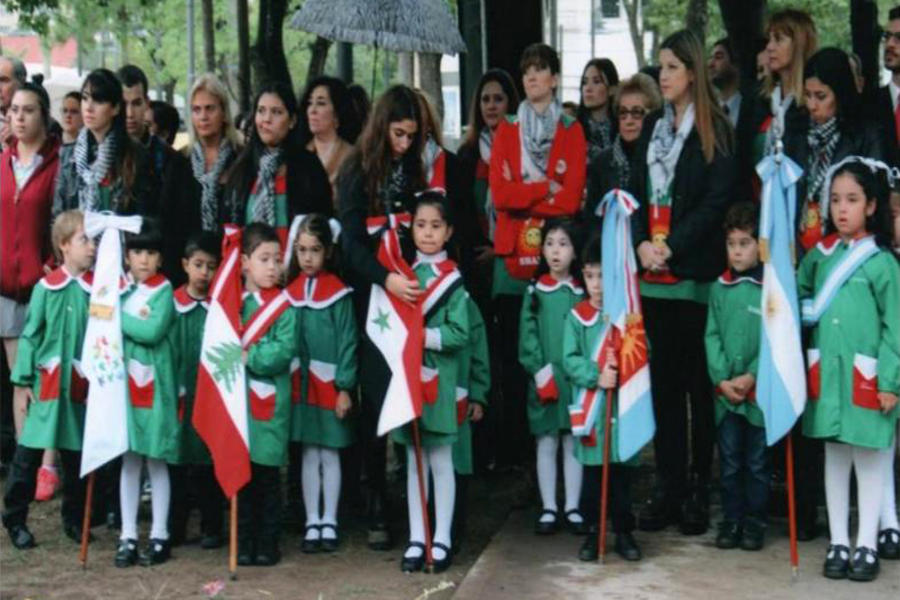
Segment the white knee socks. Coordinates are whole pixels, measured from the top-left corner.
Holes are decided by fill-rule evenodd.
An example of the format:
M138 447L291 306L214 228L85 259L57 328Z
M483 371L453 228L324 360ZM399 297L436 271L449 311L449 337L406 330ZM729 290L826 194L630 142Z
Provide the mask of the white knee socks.
M127 452L123 455L120 482L120 505L122 524L120 539L138 539L137 517L140 494L140 482L141 468L144 457L132 452ZM151 483L152 493L151 501L152 509L152 523L150 537L154 539L169 539L167 524L170 501L170 485L168 467L164 461L147 458L147 468Z
M559 439L555 434L536 436L536 463L539 489L544 510L557 512L556 492L557 463L556 461ZM549 522L554 519L550 515L541 516L541 521Z
M341 478L340 456L338 450L315 445L304 445L302 455L302 486L307 515L306 526L324 524L337 525L337 510L340 492ZM327 527L322 533L322 537L333 539L336 535L336 530ZM319 539L318 527L307 531L306 539ZM320 512L320 492L322 497L322 509Z
M825 442L825 477L826 499L829 518L829 525L832 544L849 546L849 533L848 528L850 492L849 488L851 467L855 467L857 483L857 494L859 514L859 527L857 535L857 547L876 548L879 510L884 491L883 486L884 471L881 451L841 443Z
M895 435L894 444L892 448L883 451L882 462L884 473L884 491L882 499L879 530L890 529L900 529L900 525L898 521L895 491L894 462L896 453L897 439L897 435Z
M435 503L435 524L433 541L451 547L451 531L455 497L455 474L453 466L451 445L432 446L422 449L423 472L425 480L426 503L428 496L428 475L431 474L434 483ZM410 444L407 448L407 489L410 535L410 541L424 543L425 537L425 529L419 490L418 474L414 447ZM433 559L440 560L446 559L446 552L438 548L432 548ZM405 553L406 557L411 558L423 555L421 549L413 547Z
M565 511L577 510L579 506L582 485L583 467L574 455L574 448L575 440L573 435L569 434L562 435L564 480L565 492ZM584 520L579 513L574 513L567 519L574 523L580 523Z

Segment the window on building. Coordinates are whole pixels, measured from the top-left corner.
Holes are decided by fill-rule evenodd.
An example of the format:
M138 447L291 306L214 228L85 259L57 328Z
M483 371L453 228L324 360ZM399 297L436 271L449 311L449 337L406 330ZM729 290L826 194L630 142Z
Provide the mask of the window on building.
M620 14L620 4L619 0L600 0L600 7L601 18L619 18Z

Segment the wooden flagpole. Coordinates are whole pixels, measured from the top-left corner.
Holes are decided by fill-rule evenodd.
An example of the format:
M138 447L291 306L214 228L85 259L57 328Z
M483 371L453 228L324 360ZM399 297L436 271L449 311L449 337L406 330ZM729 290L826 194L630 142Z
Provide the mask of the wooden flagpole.
M419 490L425 537L425 547L426 571L430 572L433 568L433 563L431 533L426 500L425 491L427 485L425 479L422 456L422 451L419 427L419 418L412 420L412 426Z
M96 471L92 471L88 476L84 509L79 556L79 560L83 569L86 569L86 565L88 556L88 548L90 536L90 528L93 498L93 493L95 481L95 475Z
M229 575L231 580L237 580L237 536L238 532L237 513L237 492L230 499L229 535Z
M603 434L604 439L603 444L603 467L602 472L601 495L600 519L598 535L599 537L598 543L599 557L601 564L605 559L606 538L607 530L607 515L608 499L610 438L613 393L612 389L606 389L606 401L605 420Z
M785 448L786 454L786 472L787 488L789 531L790 555L790 561L792 569L792 578L797 579L799 570L799 562L797 541L797 531L794 480L794 467L792 441L792 432L787 432Z

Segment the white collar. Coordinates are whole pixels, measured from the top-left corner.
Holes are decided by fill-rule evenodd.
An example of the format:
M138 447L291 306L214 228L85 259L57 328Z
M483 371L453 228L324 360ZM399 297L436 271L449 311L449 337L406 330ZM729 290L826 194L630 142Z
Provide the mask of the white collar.
M441 263L447 260L447 252L443 250L437 253L431 254L425 254L417 250L415 263L420 264L422 263L429 264Z

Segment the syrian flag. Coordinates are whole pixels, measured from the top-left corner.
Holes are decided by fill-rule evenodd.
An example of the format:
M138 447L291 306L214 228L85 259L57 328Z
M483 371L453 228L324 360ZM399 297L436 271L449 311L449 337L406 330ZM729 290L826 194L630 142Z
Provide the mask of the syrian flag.
M781 154L778 158L770 154L755 167L763 183L760 220L760 257L764 264L761 303L762 323L756 385L756 401L764 416L767 444L771 446L788 433L804 410L807 397L806 380L801 339L801 323L794 266L794 219L796 211L796 183L802 175L802 169L786 155Z
M607 193L599 204L597 212L603 219L602 243L604 320L609 324L599 339L592 355L598 365L604 362L607 348L613 348L616 353L619 372L617 395L615 455L623 462L628 460L653 438L655 427L651 393L647 342L640 302L637 269L631 235L630 217L638 207L638 202L628 193L618 188ZM580 435L590 435L598 410L586 410L588 430L581 429ZM582 390L581 397L587 395Z
M391 376L379 418L377 432L380 436L421 416L423 395L421 375L424 343L423 315L419 305L407 303L391 294L379 285L372 285L366 322L367 335L383 356L391 371ZM391 214L386 222L389 226L383 230L377 256L379 261L390 271L411 279L416 279L415 273L402 256L398 234L401 218Z
M241 231L236 226L226 225L222 255L224 259L211 284L211 294L202 342L192 422L198 434L210 450L217 479L227 497L232 497L250 480L250 469L246 373L242 359L241 312L242 287L240 265Z

